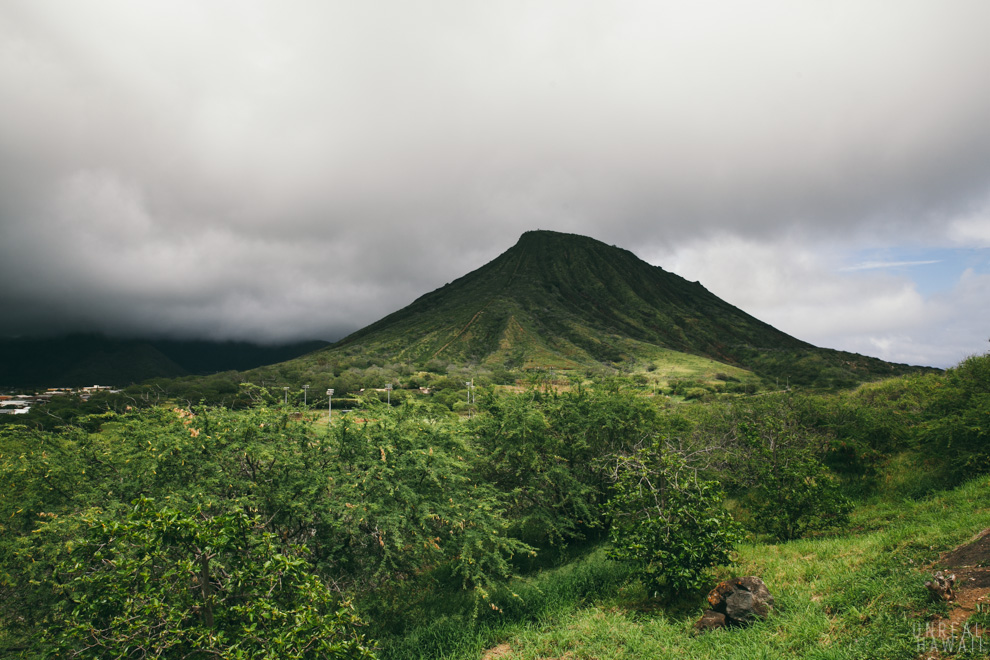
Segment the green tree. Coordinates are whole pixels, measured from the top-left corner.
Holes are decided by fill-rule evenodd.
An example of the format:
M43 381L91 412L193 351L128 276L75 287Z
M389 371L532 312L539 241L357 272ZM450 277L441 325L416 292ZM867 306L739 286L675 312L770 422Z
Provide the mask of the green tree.
M920 447L931 464L943 466L945 484L951 486L975 475L990 472L990 354L968 358L947 372L939 386L934 392L925 413L925 419L920 428Z
M751 496L750 509L756 530L766 533L777 540L789 540L799 538L813 532L825 530L846 524L853 507L851 501L843 494L840 483L826 467L810 456L797 456L775 467L768 465L759 476L759 482Z
M785 415L770 415L756 417L742 424L739 430L748 449L744 457L749 466L749 479L753 485L749 495L749 506L756 531L764 532L779 540L788 540L845 524L853 507L849 499L844 495L840 482L821 460L825 438L808 439Z
M498 489L506 499L513 534L528 542L538 544L557 544L580 536L584 530L598 525L600 515L598 511L599 489L581 475L591 458L572 442L578 439L555 431L547 417L546 407L525 395L485 395L480 404L481 413L472 420L471 427L477 452L476 469L482 480Z
M739 527L722 505L722 493L716 481L702 481L680 453L660 440L654 440L646 446L619 456L613 467L614 484L612 496L606 505L611 519L612 558L632 562L637 566L637 574L653 597L668 599L705 587L709 569L729 563L734 546L739 538Z
M510 573L510 557L532 550L510 535L505 494L477 477L475 455L462 426L450 412L439 413L437 406L404 403L396 408L378 404L359 422L336 416L334 425L314 424L296 410L281 405L236 411L211 407L141 409L92 421L100 427L95 433L67 426L48 433L13 427L0 431L0 646L21 646L50 624L52 584L62 549L93 544L77 512L92 511L93 525L125 524L133 501L151 497L206 527L202 533L221 533L212 526L244 516L265 523L252 533L263 540L242 546L247 553L273 560L266 548L277 541L282 556L303 557L318 578L382 619L409 602L419 586L439 583L473 592L476 606ZM133 520L126 523L127 534L146 529ZM305 547L305 554L294 554L293 546Z
M99 658L223 658L290 659L371 658L372 654L358 631L359 621L347 604L340 601L313 572L301 546L283 547L272 533L264 531L261 521L238 511L210 517L201 511L188 513L141 498L123 519L105 516L98 509L82 515L79 520L88 530L81 540L67 542L54 570L51 584L55 606L44 630L45 651L58 657ZM55 520L41 529L42 534L58 534L66 526Z

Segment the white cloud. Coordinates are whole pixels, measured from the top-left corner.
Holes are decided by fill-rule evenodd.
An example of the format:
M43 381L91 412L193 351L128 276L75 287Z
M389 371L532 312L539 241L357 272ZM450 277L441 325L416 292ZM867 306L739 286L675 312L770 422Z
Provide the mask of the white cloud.
M970 247L990 248L990 209L981 217L970 217L953 220L950 225L948 233L953 242Z
M990 3L883 2L626 3L441 0L432 3L191 0L167 2L11 0L0 13L0 280L21 282L29 297L0 293L7 310L0 333L27 332L52 323L256 338L331 337L374 320L496 256L526 230L540 228L582 233L641 252L675 255L717 294L801 337L904 353L921 316L974 324L923 297L904 275L889 275L877 263L840 273L856 243L990 246L990 39ZM708 235L739 237L704 248ZM903 339L886 341L899 326Z
M948 367L971 354L984 351L990 331L990 306L986 305L990 277L967 269L953 288L926 298L908 275L882 272L878 269L851 269L838 266L852 246L795 236L774 241L748 239L732 235L721 235L649 255L649 260L688 279L701 281L710 291L755 316L796 337L824 347L876 356L890 361Z
M940 260L920 260L916 261L868 261L841 268L840 270L845 271L870 270L896 268L900 268L941 263Z

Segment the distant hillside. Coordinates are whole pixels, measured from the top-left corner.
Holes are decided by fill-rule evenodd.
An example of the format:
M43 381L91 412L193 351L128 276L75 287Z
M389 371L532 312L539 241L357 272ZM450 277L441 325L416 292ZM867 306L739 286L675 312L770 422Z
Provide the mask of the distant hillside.
M244 342L114 339L98 335L79 334L58 338L25 338L0 340L0 387L76 386L98 384L108 384L122 386L152 378L207 374L221 371L236 370L240 371L291 359L326 346L328 342L314 341L272 346L265 346Z
M697 282L691 282L645 262L628 251L582 236L546 231L533 231L523 234L518 243L491 262L324 349L286 365L287 371L296 371L308 364L332 365L337 357L360 355L373 363L423 364L438 360L448 363L472 363L489 366L574 368L647 361L661 366L665 356L674 353L692 355L751 370L768 378L783 378L792 384L845 385L913 370L906 365L895 365L864 356L819 348L780 331L718 298Z

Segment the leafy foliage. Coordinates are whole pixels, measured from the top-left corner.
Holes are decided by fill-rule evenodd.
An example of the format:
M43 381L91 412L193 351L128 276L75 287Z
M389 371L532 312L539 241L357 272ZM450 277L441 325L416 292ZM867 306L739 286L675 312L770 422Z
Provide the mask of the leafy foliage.
M89 530L77 543L70 542L54 569L52 583L57 605L45 629L49 652L60 657L97 658L115 657L202 658L210 657L274 659L371 658L372 654L356 629L357 617L313 574L302 547L281 548L274 534L264 531L260 520L237 511L216 516L185 513L168 506L159 507L150 499L140 499L122 521L96 511L84 514L80 520ZM59 523L53 521L40 530L49 535Z
M638 574L650 593L667 598L705 588L708 569L729 563L734 545L740 539L738 526L722 505L722 495L717 482L699 480L680 454L657 440L629 455L620 457L615 466L615 486L608 507L611 517L612 558L631 561L638 565Z
M372 593L377 607L393 607L418 585L443 572L481 600L510 572L510 557L530 547L509 536L503 496L495 487L474 479L472 455L454 419L408 404L395 409L381 405L369 411L376 419L316 426L289 409L254 408L240 412L213 408L136 410L123 415L105 415L99 433L70 428L49 432L10 428L0 438L0 557L2 569L0 627L10 635L27 639L59 617L72 591L51 591L51 583L66 567L60 548L96 547L113 539L114 563L136 570L144 559L127 551L146 542L154 560L177 565L173 580L157 580L163 602L182 602L181 563L212 552L228 574L251 574L262 585L266 562L306 560L319 582L341 598L359 597L367 608ZM157 514L141 507L138 518L129 517L130 502L149 496L167 504L168 513ZM102 589L114 580L97 571L74 583L80 589ZM110 537L91 537L88 527L110 525L120 523ZM107 612L81 609L78 617L136 615L122 611ZM286 593L315 598L312 583ZM251 556L254 563L238 568L234 558L238 551ZM199 630L202 620L180 619ZM308 571L293 564L296 574Z
M717 476L723 484L745 503L755 531L764 532L777 539L788 540L841 525L847 521L852 504L844 493L845 487L823 462L833 445L832 432L821 423L833 412L820 410L821 399L801 396L767 395L741 404L708 406L703 415L694 415L699 422L692 439L695 451L706 455L708 473ZM807 419L816 415L819 425L809 424Z
M481 387L473 404L466 405L465 372L435 360L422 372L391 364L388 370L434 384L473 417L457 416L445 404L395 395L391 407L366 391L359 412L328 417L284 402L282 389L237 385L246 409L173 404L69 416L50 427L10 424L0 429L0 654L108 656L149 655L203 657L323 657L367 650L362 633L398 658L419 642L444 654L446 635L509 618L522 623L544 616L546 599L539 572L585 551L624 560L594 571L612 589L632 571L651 593L668 598L703 587L708 570L730 561L739 530L722 506L722 487L730 493L739 518L779 540L811 534L843 522L850 506L843 489L885 489L903 464L919 464L943 486L986 468L987 355L940 375L916 375L837 394L765 393L758 397L720 396L703 403L681 403L635 389L628 379L611 377L593 382L535 371L531 389ZM577 600L594 591L597 577L568 592ZM782 554L803 545L798 542L777 548ZM608 533L612 545L595 546ZM527 579L507 583L520 570Z
M972 356L947 372L943 384L933 394L920 435L921 442L932 449L935 460L944 467L947 481L954 484L973 476L990 472L990 353L982 356Z
M757 531L766 533L779 540L789 540L802 537L812 532L821 531L846 524L853 507L851 501L843 493L840 484L827 468L811 457L798 455L775 466L768 464L766 468L760 471L759 484L754 491L750 507Z

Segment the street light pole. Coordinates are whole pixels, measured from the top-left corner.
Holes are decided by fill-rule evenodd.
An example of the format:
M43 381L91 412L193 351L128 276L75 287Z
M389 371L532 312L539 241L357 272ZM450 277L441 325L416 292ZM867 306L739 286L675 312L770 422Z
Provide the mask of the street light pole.
M288 405L287 404L287 399L289 387L285 386L284 388L283 386L284 394L284 404Z
M307 384L303 386L304 392L304 407L308 406L307 405L307 400L308 390L310 386L311 385Z
M385 388L387 393L387 403L390 407L390 394L392 390L392 384L386 384Z
M331 422L332 414L332 396L334 393L334 389L327 389L328 401L328 426Z

